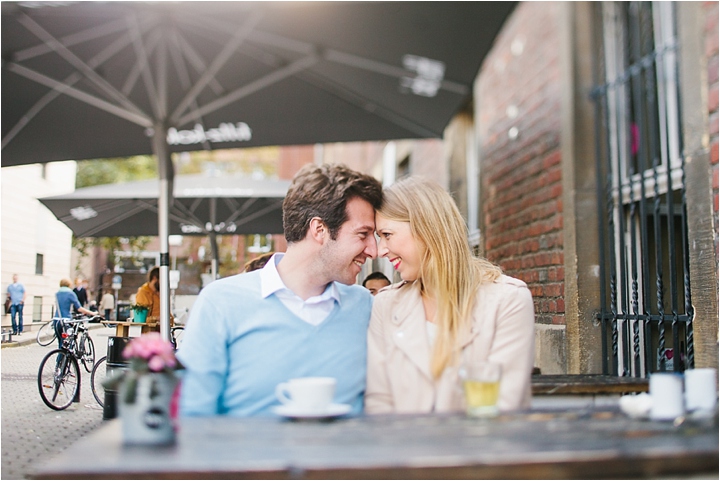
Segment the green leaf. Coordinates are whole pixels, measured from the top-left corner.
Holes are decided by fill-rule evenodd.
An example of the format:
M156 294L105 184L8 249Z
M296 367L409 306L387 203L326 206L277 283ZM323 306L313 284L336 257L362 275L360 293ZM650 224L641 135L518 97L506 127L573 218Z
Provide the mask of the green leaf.
M125 397L124 402L127 404L134 404L136 400L137 394L137 388L138 378L133 372L126 377L125 386Z

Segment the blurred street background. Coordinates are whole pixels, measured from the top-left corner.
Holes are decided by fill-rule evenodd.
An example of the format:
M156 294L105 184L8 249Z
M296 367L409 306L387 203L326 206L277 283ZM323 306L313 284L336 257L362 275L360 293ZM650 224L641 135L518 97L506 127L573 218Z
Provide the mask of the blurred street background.
M79 403L74 403L65 411L53 411L45 405L39 395L37 383L37 374L41 359L57 345L42 347L36 343L34 334L28 333L12 339L17 342L2 344L1 363L1 434L2 456L0 478L5 479L25 479L40 462L58 454L77 440L102 424L102 407L94 400L90 385L90 375L81 366L81 394ZM90 334L96 347L105 351L108 336L114 335L114 329L100 327L91 329Z

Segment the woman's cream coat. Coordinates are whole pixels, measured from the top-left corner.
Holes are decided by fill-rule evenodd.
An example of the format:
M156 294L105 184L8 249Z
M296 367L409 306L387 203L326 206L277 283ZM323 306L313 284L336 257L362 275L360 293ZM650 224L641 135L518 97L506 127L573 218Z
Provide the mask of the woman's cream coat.
M439 379L433 380L430 369L432 352L428 339L425 315L418 282L393 285L381 291L375 298L368 334L368 365L365 410L369 413L395 412L400 413L412 413L460 411L464 409L464 400L456 366L447 367ZM498 405L503 411L529 407L531 394L530 379L534 361L534 311L532 298L525 282L503 275L494 282L484 284L478 289L472 324L459 335L463 359L494 362L502 365L502 377Z

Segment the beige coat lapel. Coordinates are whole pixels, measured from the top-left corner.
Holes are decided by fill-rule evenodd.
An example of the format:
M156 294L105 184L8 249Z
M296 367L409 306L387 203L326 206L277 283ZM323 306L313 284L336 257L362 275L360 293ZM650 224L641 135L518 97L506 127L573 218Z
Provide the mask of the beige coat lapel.
M424 310L418 286L409 286L399 297L392 310L391 324L392 328L391 335L394 343L428 380L432 383L433 379L430 370L431 354L428 337Z

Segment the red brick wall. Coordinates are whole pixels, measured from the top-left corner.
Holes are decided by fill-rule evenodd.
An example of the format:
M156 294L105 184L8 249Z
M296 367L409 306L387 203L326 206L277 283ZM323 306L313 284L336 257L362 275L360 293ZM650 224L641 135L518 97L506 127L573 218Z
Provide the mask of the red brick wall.
M502 267L506 274L522 279L527 283L534 297L537 323L565 324L562 192L560 144L561 107L560 102L559 27L560 7L556 2L520 3L500 34L493 49L483 64L475 88L475 109L480 145L482 212L485 256ZM515 138L509 133L513 128L518 130Z
M708 106L709 120L708 131L710 138L710 157L713 168L712 172L713 204L715 219L714 223L716 244L716 254L718 249L718 178L718 125L719 121L718 110L718 49L719 45L718 32L718 2L704 2L705 20L705 53L707 57L708 99Z
M297 171L303 166L314 161L314 145L302 145L300 146L284 146L280 148L278 167L278 177L281 179L292 179Z
M322 162L327 163L338 163L343 164L350 168L372 175L374 170L377 165L382 163L383 150L387 142L354 142L352 143L336 143L324 145Z

